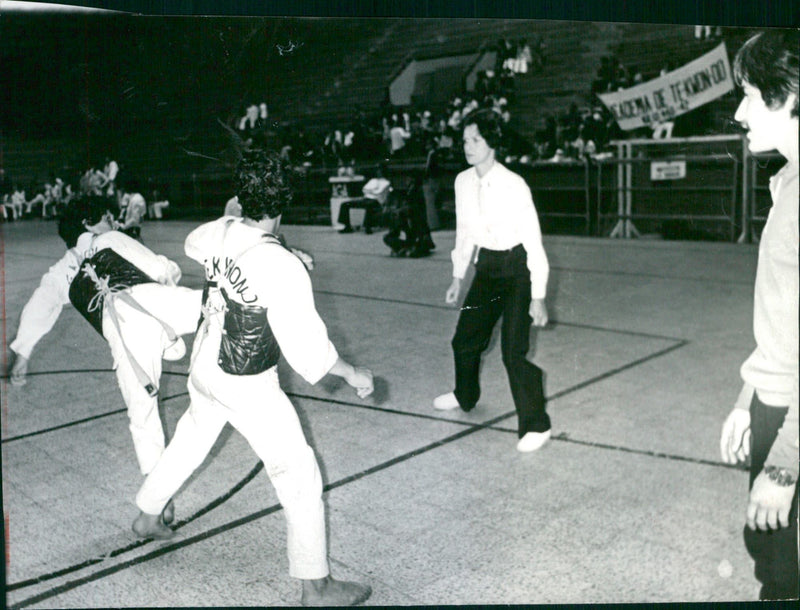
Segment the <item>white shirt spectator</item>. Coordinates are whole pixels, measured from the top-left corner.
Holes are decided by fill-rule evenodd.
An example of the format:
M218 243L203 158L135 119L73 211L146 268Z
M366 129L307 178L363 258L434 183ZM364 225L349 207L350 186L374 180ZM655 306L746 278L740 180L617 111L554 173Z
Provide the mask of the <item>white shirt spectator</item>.
M362 189L363 195L367 198L377 201L382 205L385 204L392 189L390 181L382 177L376 177L369 180Z
M411 137L411 133L399 125L395 125L390 129L391 151L393 154L404 147L407 139Z

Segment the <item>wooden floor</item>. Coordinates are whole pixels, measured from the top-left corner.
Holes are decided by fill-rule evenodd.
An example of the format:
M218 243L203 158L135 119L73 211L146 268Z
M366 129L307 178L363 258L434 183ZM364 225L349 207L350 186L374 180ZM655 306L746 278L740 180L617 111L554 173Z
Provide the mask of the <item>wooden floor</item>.
M425 259L391 259L378 234L340 235L328 227L286 226L288 242L313 254L316 303L335 344L346 359L371 368L378 378L376 396L362 400L333 377L311 387L281 363L282 382L299 413L323 471L331 569L334 577L366 581L375 590L368 604L394 605L712 602L756 599L758 588L741 538L748 485L745 471L721 464L718 452L719 429L739 391L738 367L752 349L752 298L757 250L752 245L565 237L544 238L552 269L548 297L551 325L535 334L529 356L544 369L554 440L534 455L516 452L516 418L496 339L484 357L481 402L471 413L434 411L431 399L453 388L451 342L458 311L443 304L451 273L452 231L434 232L435 254ZM288 574L284 515L257 458L238 433L226 428L208 460L176 497L178 536L164 543L138 541L129 528L137 512L133 498L141 482L107 345L69 306L33 353L27 385L15 388L2 380L2 465L6 547L6 604L15 608L296 606L301 588ZM3 344L14 339L21 309L44 273L65 251L52 221L25 221L2 225ZM182 265L185 286L201 286L202 269L183 255L183 240L196 223L152 220L143 226L144 243ZM160 399L169 431L188 405L185 360L165 363Z

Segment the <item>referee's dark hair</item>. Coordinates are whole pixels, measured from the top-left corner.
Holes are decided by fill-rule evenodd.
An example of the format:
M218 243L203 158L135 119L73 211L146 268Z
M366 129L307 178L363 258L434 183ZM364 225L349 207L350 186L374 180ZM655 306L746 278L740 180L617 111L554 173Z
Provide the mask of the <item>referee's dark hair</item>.
M502 123L503 121L500 114L490 109L480 109L472 112L463 118L461 127L464 129L470 125L476 125L481 136L486 141L490 148L497 150L500 146L503 139Z

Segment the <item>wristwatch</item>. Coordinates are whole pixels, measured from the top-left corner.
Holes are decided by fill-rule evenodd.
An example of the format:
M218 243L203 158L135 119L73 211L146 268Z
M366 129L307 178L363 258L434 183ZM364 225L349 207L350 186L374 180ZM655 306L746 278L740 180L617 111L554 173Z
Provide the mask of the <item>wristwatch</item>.
M781 468L771 465L767 465L763 470L770 480L780 486L787 487L795 484L797 479L795 474L785 468Z

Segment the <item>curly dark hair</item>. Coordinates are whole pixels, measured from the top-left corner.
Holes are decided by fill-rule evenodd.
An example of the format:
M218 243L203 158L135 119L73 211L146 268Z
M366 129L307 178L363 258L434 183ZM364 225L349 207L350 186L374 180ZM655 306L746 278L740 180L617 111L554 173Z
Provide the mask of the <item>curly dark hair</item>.
M792 29L783 30L777 29L762 32L751 37L736 54L733 70L737 84L741 85L746 82L759 90L765 103L769 109L776 110L785 104L790 94L796 94L791 116L798 117L798 73L800 66L798 55L800 44L800 31Z
M117 205L113 198L98 195L84 194L71 201L62 211L58 223L58 234L65 242L68 248L75 247L78 237L83 233L87 232L84 222L89 225L97 224L108 211L115 212Z
M242 207L242 216L258 221L265 217L274 218L280 215L292 201L293 193L291 182L291 173L277 151L258 149L244 150L236 167L234 179L235 192Z

